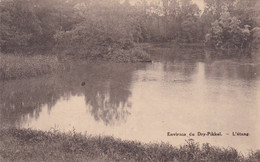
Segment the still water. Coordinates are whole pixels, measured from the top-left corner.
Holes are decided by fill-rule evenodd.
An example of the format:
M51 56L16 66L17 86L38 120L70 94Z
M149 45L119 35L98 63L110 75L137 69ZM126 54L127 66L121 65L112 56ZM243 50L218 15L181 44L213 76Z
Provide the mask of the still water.
M227 59L223 60L188 59L177 59L162 51L153 58L153 63L124 64L116 63L75 63L66 70L42 77L0 82L0 127L9 127L13 126L47 131L54 128L65 132L73 130L93 135L109 135L126 140L137 140L145 143L154 142L167 142L176 146L183 144L191 137L197 142L204 143L208 142L213 145L224 147L233 147L246 154L250 150L260 149L260 65L248 62L244 63L238 60ZM222 136L209 136L205 137L197 136L197 132L221 132ZM186 133L188 136L167 136L167 132L176 133ZM232 132L238 132L249 133L249 136L232 136ZM193 138L188 135L194 133Z

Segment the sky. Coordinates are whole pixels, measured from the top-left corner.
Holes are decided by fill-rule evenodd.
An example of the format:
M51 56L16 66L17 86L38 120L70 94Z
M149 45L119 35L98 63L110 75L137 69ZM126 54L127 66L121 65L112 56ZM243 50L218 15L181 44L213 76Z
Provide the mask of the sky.
M204 0L192 0L193 2L197 4L201 11L202 10L203 12L205 5Z

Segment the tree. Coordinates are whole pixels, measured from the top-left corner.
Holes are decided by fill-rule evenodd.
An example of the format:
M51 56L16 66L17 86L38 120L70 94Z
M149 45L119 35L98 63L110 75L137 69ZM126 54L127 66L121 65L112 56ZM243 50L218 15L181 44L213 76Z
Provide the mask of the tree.
M247 25L243 26L245 27L240 27L241 23L241 21L237 18L234 16L230 16L232 15L228 12L223 12L218 20L215 21L212 25L206 39L206 44L213 47L217 49L223 49L223 50L227 49L231 49L240 50L245 48L248 47L248 42L250 37L250 33L249 26Z
M20 51L20 53L27 54L33 51L37 51L38 53L41 51L48 51L52 49L55 45L55 41L54 36L56 32L61 30L66 31L72 29L73 25L78 23L80 19L80 15L75 15L73 7L72 8L70 3L63 0L47 0L43 1L39 0L4 0L0 2L1 22L0 27L1 29L0 34L1 34L0 43L2 52L11 53Z
M221 14L222 13L226 11L231 13L234 6L236 0L204 0L205 4L205 8L203 13L201 17L202 29L203 35L205 35L208 31L211 26L211 22L212 23L216 20L220 18Z
M42 33L42 29L40 25L40 22L38 21L36 16L33 11L33 7L29 5L29 1L21 0L15 0L17 1L10 0L6 0L1 2L0 9L1 14L0 20L1 18L0 28L1 50L5 52L12 52L17 48L23 49L27 46L28 46L30 40L39 33Z
M178 35L178 39L183 42L187 42L189 43L197 41L199 36L198 35L200 31L199 28L199 15L200 11L197 5L191 2L193 1L189 0L183 0L181 4L181 12L180 12L178 17L178 21L180 24L180 30Z

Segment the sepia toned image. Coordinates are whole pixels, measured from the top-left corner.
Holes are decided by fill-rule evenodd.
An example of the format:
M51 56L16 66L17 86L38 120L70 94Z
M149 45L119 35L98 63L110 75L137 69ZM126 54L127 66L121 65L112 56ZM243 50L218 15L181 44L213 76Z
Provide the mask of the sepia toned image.
M82 161L104 162L108 161L155 162L260 162L260 0L0 0L0 162L42 162L63 161L67 162Z

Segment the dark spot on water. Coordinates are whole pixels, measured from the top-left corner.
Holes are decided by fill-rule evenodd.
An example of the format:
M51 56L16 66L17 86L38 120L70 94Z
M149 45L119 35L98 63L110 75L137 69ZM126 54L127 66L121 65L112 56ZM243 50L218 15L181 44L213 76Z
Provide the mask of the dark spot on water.
M83 82L82 81L81 86L85 86L85 84L87 83Z

